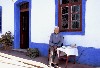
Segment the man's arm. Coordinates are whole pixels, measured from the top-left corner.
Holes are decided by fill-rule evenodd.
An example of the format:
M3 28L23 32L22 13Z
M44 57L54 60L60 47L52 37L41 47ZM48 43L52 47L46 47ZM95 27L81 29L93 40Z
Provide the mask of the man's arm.
M52 46L54 45L53 40L53 34L51 34L49 42L49 45Z

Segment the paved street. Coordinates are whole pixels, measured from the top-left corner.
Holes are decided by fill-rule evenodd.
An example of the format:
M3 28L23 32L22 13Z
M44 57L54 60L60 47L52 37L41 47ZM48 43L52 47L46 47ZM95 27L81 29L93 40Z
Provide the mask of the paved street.
M46 65L48 65L47 57L40 57L42 56L32 59L30 57L26 56L26 54L21 52L13 51L6 51L0 50L0 68L50 68ZM75 63L77 64L69 63L68 64L68 68L96 68L91 66ZM65 61L61 61L59 65L60 68L65 68Z
M21 58L14 56L2 53L0 53L0 67L5 68L43 68L41 67L46 68L48 68L47 65L43 64L44 63L34 61ZM34 65L33 66L33 64L34 64Z

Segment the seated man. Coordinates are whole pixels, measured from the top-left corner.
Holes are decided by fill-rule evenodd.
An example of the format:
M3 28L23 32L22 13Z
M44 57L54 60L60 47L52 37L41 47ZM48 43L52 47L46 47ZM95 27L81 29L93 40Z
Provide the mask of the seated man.
M50 47L50 51L53 51L52 60L52 64L51 65L53 66L58 65L55 60L55 58L57 55L57 50L56 52L57 47L60 47L62 45L63 41L63 37L59 32L59 27L55 27L54 31L55 32L51 34L49 42Z

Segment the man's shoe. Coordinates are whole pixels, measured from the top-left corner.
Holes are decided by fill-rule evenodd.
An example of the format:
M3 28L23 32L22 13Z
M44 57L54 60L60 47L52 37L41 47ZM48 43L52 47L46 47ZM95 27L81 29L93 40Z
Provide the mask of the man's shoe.
M51 65L53 68L55 66L52 62Z
M57 66L58 66L58 64L54 64Z
M58 64L54 64L54 68L58 68Z

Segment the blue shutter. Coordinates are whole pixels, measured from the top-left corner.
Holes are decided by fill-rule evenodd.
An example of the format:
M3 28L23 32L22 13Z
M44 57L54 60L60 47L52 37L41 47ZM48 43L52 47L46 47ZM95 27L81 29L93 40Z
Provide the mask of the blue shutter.
M2 7L0 5L0 34L2 31Z

